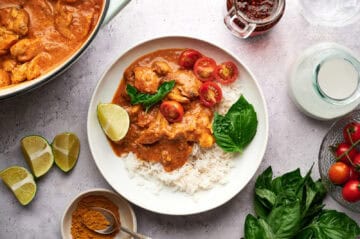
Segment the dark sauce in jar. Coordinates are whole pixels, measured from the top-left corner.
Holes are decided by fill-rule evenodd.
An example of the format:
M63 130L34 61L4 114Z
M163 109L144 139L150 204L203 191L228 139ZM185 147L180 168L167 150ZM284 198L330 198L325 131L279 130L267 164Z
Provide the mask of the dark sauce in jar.
M256 20L264 19L271 16L274 12L276 5L276 4L275 0L235 0L236 4L238 5L238 9L246 15L247 15L247 17L251 19Z
M269 18L273 16L277 12L279 5L279 0L227 0L226 4L228 12L232 8L235 3L237 11L239 11L244 15L250 20L259 21L265 21ZM251 36L257 35L260 33L267 31L275 25L279 21L283 14L285 6L285 4L279 15L272 21L266 22L262 24L257 24L256 28ZM237 19L234 22L242 28L245 27L243 23Z

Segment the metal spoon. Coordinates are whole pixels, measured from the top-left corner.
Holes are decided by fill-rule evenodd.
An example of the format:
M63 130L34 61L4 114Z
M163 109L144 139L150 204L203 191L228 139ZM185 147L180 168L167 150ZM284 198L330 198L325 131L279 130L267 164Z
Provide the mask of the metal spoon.
M87 223L83 223L88 229L100 234L104 234L105 235L110 234L119 229L131 235L132 236L136 239L153 239L151 238L134 232L127 228L123 227L117 219L115 215L109 210L99 207L91 207L92 210L95 210L99 212L108 220L109 224L109 226L107 228L99 230L95 230L88 227L89 226L85 224Z

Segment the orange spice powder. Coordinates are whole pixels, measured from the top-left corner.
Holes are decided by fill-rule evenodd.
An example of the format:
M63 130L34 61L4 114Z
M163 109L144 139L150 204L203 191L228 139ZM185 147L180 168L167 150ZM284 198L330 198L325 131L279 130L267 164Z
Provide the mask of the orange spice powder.
M77 207L72 215L71 234L73 239L112 239L116 235L118 231L113 232L112 234L106 235L102 235L92 231L87 228L84 223L91 228L96 230L103 229L109 225L109 223L105 217L99 212L93 210L92 207L101 207L106 209L112 212L120 223L120 219L118 208L115 204L104 196L99 196L88 196L81 199L78 203Z

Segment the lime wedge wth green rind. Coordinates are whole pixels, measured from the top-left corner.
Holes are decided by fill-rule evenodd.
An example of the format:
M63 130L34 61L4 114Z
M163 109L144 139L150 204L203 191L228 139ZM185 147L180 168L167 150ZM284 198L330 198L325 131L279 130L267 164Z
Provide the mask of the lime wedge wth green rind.
M52 166L54 162L54 156L50 145L45 138L37 135L33 135L25 137L21 140L21 146L23 154L35 177L38 178L44 175L49 171Z
M13 166L0 171L0 177L7 186L13 193L19 202L24 206L28 204L32 201L35 196L37 189L36 183L35 183L33 175L26 169L22 167L18 166Z
M67 132L56 135L51 145L53 150L55 163L62 171L67 172L68 172L75 166L78 159L79 154L80 150L80 141L76 134L68 132Z
M117 142L124 138L127 133L129 128L130 122L129 116L126 110L120 106L116 104L108 103L100 103L97 107L97 114L99 122L103 130L110 140Z

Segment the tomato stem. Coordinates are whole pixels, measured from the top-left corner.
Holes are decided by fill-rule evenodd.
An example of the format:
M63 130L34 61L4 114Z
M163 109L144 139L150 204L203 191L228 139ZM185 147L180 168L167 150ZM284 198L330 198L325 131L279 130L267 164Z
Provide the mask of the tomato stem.
M354 144L353 142L352 144L348 150L347 150L338 157L336 157L336 161L339 161L342 157L346 155L346 157L351 165L354 167L355 167L355 164L354 164L349 156L349 152L357 146L358 143L359 145L360 141L359 139L358 142L357 140Z

